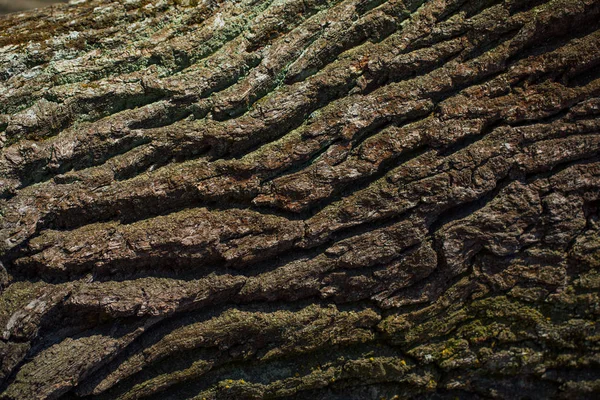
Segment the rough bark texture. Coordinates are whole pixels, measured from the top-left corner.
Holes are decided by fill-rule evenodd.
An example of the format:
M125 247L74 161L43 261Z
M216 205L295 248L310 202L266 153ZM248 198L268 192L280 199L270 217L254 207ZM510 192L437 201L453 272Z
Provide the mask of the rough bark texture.
M43 7L48 5L62 2L66 3L68 0L0 0L0 14L20 11Z
M3 266L0 272L0 371L2 399L258 399L262 398L337 399L423 398L432 399L593 398L600 395L600 221L600 0L205 0L94 0L0 18L0 248Z

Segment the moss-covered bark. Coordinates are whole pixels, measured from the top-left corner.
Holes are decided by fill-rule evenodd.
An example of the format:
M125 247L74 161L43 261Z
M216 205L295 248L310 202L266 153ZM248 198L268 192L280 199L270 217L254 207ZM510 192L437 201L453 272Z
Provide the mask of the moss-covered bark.
M225 1L159 0L106 1L92 0L0 18L0 399L275 399L430 399L597 398L600 394L600 153L600 2L596 0L254 0Z

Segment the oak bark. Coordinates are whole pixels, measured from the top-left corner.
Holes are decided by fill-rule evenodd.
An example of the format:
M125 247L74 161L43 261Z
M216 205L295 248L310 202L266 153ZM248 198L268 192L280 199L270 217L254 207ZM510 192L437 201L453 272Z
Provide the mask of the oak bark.
M597 398L600 394L600 221L600 0L140 0L118 1L92 0L0 17L0 399L278 399L480 399Z
M9 13L16 12L49 6L49 5L59 3L67 3L69 0L17 0L19 1L11 0L0 0L0 14L4 14Z

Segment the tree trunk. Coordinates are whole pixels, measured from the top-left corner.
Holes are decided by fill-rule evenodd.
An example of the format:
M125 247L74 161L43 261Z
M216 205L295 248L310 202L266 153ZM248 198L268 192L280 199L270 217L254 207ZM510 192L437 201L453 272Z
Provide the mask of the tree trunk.
M51 4L63 2L67 2L67 0L17 0L19 1L11 0L0 0L0 14L15 12L37 8L43 7Z
M274 398L313 399L486 399L597 398L600 394L600 152L600 0L138 0L120 1L90 0L0 18L0 335L0 399L251 399Z

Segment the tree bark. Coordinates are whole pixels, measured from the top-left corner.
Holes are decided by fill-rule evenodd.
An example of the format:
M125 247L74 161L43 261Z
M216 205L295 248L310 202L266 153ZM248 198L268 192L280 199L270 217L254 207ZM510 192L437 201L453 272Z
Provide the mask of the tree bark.
M481 399L598 398L600 394L600 236L600 0L140 0L120 1L90 0L0 18L0 334L0 399L278 399Z
M53 4L62 2L65 3L69 0L17 0L19 1L11 0L0 0L0 14L15 12L37 8L39 8Z

